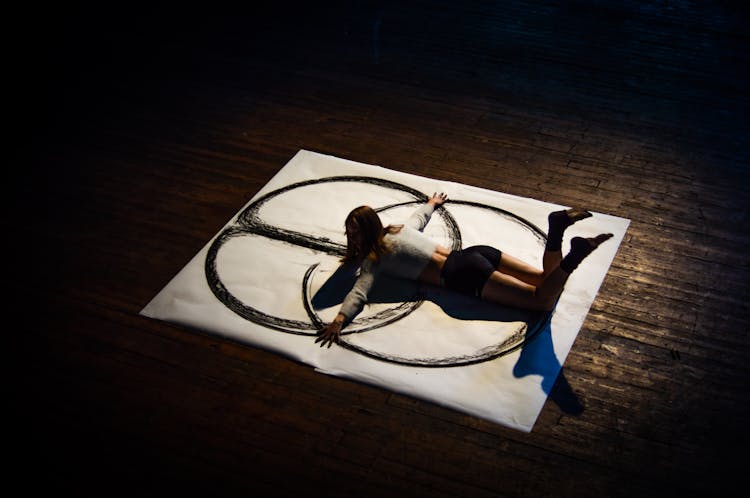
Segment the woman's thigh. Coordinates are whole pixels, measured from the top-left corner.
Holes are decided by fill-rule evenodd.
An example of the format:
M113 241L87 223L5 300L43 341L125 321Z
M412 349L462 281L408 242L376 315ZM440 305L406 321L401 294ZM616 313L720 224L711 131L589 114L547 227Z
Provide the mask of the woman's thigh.
M515 278L527 284L535 286L539 286L543 279L543 271L503 251L501 257L497 270L500 272Z
M536 310L549 310L550 304L536 295L536 287L513 276L499 271L494 271L482 289L481 298L484 300L496 303L525 309Z

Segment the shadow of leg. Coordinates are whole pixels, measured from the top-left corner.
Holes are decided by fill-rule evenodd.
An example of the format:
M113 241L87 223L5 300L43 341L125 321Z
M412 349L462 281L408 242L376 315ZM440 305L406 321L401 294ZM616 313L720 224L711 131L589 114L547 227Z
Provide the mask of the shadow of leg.
M580 415L585 409L573 391L566 378L563 370L561 369L559 374L549 395L549 398L557 404L564 413L572 415Z
M551 329L549 325L533 340L523 345L520 357L513 370L513 375L518 378L530 375L541 375L541 386L544 392L548 394L550 399L556 403L562 411L568 414L575 415L582 413L584 409L566 379L561 365L554 352Z

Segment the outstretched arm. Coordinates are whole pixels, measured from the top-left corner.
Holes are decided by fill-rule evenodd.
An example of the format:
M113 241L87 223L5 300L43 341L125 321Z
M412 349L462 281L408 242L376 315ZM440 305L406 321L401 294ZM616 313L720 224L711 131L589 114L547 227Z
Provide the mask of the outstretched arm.
M318 331L316 343L321 342L320 346L323 347L327 345L329 347L334 343L338 344L340 340L340 333L345 324L359 314L367 300L367 297L374 283L376 270L371 263L366 261L361 268L359 276L353 287L344 299L338 314L333 321Z
M435 193L408 218L404 224L419 231L423 231L430 219L435 209L443 204L447 201L447 195L441 192L440 194Z

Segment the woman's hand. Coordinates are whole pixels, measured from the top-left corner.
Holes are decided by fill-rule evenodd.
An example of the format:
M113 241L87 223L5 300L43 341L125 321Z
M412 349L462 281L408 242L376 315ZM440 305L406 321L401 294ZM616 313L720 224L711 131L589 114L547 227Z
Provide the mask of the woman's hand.
M340 333L343 326L344 316L339 314L336 319L317 332L318 337L315 341L315 343L320 342L320 346L323 347L327 345L329 349L333 343L339 344L340 338Z
M436 207L440 206L446 202L448 198L447 194L446 194L442 192L440 193L433 193L432 197L429 198L427 202L432 205Z

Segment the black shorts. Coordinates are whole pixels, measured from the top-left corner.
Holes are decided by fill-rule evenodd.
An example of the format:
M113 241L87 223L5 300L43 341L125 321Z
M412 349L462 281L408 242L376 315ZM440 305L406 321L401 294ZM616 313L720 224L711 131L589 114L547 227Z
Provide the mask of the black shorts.
M441 281L445 287L455 291L480 297L482 289L492 273L498 268L501 258L501 251L489 246L480 245L467 248L462 250L452 251L446 260L441 273Z

